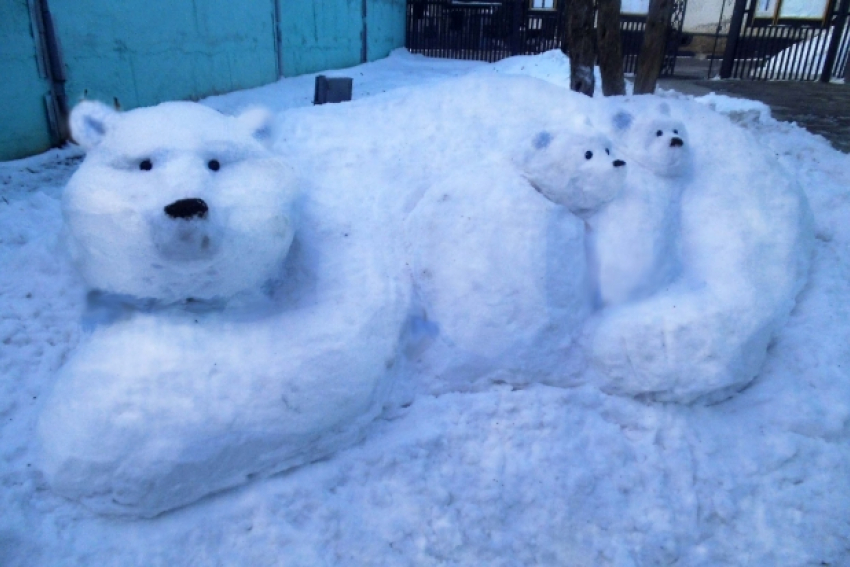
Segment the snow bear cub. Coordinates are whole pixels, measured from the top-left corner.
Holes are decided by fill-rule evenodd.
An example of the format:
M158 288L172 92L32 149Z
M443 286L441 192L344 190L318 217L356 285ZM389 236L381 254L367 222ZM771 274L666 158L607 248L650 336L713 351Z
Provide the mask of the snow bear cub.
M625 162L612 155L611 143L582 119L577 127L549 127L524 139L517 164L504 159L457 171L429 189L408 218L407 235L414 284L421 309L415 327L429 345L412 353L420 374L427 377L430 391L470 389L493 381L522 382L551 379L554 370L565 375L573 338L591 309L586 261L585 222L617 195L625 178Z
M671 118L666 103L655 108L646 109L635 117L628 112L620 111L613 118L614 131L621 141L621 149L630 163L625 187L618 198L596 216L590 226L591 244L590 262L595 270L600 306L609 306L637 300L652 294L671 282L681 272L681 254L680 215L682 190L689 182L691 158L687 129L681 121Z
M293 206L298 188L292 169L270 152L265 143L271 117L256 108L236 117L226 116L205 106L189 102L170 102L120 113L101 103L86 101L77 106L70 117L74 139L87 150L87 158L65 188L63 203L69 246L74 261L88 284L99 291L171 303L187 299L225 299L240 293L258 293L267 282L276 278L293 238L295 224Z

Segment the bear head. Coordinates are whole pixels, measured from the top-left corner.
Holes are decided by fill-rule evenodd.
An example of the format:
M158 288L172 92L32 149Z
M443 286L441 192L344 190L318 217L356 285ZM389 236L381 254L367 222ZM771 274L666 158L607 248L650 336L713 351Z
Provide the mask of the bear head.
M189 102L170 102L120 113L98 102L84 101L75 107L69 119L73 138L88 152L85 160L67 184L63 196L63 211L70 254L90 288L105 292L171 303L189 299L226 299L238 294L260 292L266 283L276 279L294 236L294 204L298 186L293 170L269 151L271 116L259 109L249 110L233 118L200 104Z
M526 179L537 191L550 200L566 207L574 214L582 218L589 217L618 195L624 184L626 162L614 156L611 142L603 135L593 132L588 121L582 121L581 129L562 129L541 131L534 135L525 152L520 166Z
M670 110L667 104L663 103L656 108L639 113L636 118L632 113L621 111L614 115L614 127L622 136L623 150L629 159L656 174L663 177L673 177L682 175L690 166L690 146L686 126L680 121L670 116Z

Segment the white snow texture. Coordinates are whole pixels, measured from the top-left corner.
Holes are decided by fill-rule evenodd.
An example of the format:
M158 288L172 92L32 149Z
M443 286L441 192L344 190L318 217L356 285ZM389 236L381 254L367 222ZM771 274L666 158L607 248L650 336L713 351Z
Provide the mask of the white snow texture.
M312 77L288 78L269 86L194 103L174 103L119 113L97 103L82 103L72 116L73 133L88 155L71 148L0 166L0 350L0 565L582 565L630 567L657 565L842 565L850 542L846 511L850 500L848 306L847 156L792 125L775 122L763 105L721 97L638 96L593 99L570 92L567 61L559 51L491 63L434 60L397 52L386 60L345 71L356 79L354 102L311 107Z

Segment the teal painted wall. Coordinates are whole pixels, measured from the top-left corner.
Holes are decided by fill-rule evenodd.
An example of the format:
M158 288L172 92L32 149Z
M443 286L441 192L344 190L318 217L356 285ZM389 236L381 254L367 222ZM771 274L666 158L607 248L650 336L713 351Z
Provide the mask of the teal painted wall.
M50 4L68 72L67 94L70 106L83 97L112 102L115 98L124 109L155 104L164 100L191 99L266 84L277 79L274 27L274 0L181 0L51 0Z
M0 160L14 159L45 151L52 144L45 108L44 96L50 91L46 78L40 76L35 45L31 28L29 7L26 0L0 0Z
M280 17L282 62L283 76L293 76L328 69L352 66L361 63L362 0L278 0Z
M393 49L404 47L406 30L406 0L368 0L367 13L367 20L368 60L372 61L386 57Z
M277 0L279 4L283 76L293 76L329 69L349 67L361 63L362 52L363 12L362 0ZM406 0L367 0L366 13L367 61L373 61L387 56L392 49L404 46L405 34Z
M291 76L360 64L363 50L363 0L52 0L48 0L67 73L65 88L69 107L84 98L117 103L124 109L157 104L166 100L193 99L274 82L280 74ZM45 151L52 142L44 98L50 91L49 79L40 75L27 0L0 0L0 149L0 161ZM367 0L366 54L369 62L384 57L393 49L404 46L406 0ZM279 46L275 34L275 8L279 17Z

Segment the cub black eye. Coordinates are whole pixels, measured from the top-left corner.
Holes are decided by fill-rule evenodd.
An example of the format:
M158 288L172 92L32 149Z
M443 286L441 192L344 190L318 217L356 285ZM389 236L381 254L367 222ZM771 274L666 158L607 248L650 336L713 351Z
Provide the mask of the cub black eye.
M585 158L589 160L590 159L593 157L593 153L590 151L586 151L585 156Z
M659 129L656 133L656 136L659 137L663 135L663 132L660 130Z
M153 165L150 159L143 159L139 164L139 168L140 170L149 171L152 169Z
M673 132L674 134L678 134L679 133L677 129L674 129Z
M218 160L213 159L208 162L208 168L213 171L218 171L220 168L220 164Z
M608 148L605 149L606 155L610 155L610 149Z

